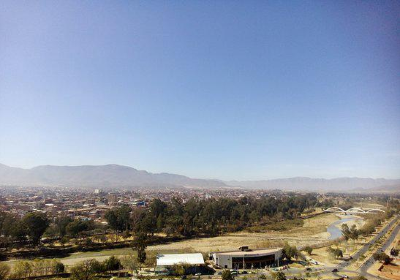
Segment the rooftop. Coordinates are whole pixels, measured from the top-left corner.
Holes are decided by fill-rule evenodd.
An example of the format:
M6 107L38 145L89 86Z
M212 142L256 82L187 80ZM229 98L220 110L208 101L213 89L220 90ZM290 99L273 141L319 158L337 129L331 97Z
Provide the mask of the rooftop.
M200 253L190 253L186 254L161 254L157 255L157 266L167 266L182 263L194 265L199 265L204 264L204 260L202 254Z
M238 250L236 251L215 252L213 253L216 253L220 255L237 255L244 256L251 255L255 255L274 254L282 250L281 248L276 248L272 249L257 249L245 251Z

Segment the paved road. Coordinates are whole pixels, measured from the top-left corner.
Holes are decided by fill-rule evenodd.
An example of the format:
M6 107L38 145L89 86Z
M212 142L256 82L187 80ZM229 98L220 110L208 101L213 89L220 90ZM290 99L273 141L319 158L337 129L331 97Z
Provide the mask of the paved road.
M367 252L370 247L371 246L379 239L388 232L389 229L395 224L399 217L397 215L396 218L395 218L387 225L371 240L367 243L358 251L352 256L354 260L358 259L361 256ZM346 261L338 265L338 268L344 268L350 265L350 262Z
M379 233L352 256L354 260L358 259L361 256L367 252L370 247L379 239L388 232L389 229L396 223L400 216L396 216L391 222L382 229ZM334 267L324 267L324 274L329 272L336 268L340 271L332 274L338 277L344 274L357 271L345 269L351 264L349 261L345 261ZM360 268L357 272L361 275L362 275L368 279L378 280L383 279L372 275L366 272L375 261L371 256ZM386 250L390 245L393 241L400 229L400 223L393 231L388 239L384 243L381 248L382 250Z
M400 216L397 216L387 225L370 241L363 246L357 253L353 255L353 259L358 259L361 255L365 254L372 245L380 238L387 233L390 228L396 223ZM359 269L358 272L362 275L368 279L375 279L377 280L382 278L370 274L366 271L374 264L375 261L371 255L364 263ZM381 247L380 249L385 250L390 246L400 229L400 224L396 226L396 227ZM350 265L350 262L346 261L338 265L338 268L343 269Z
M399 232L400 228L400 224L398 224L391 234L389 238L384 242L380 249L381 251L385 251L390 245L394 240ZM375 261L372 256L360 267L360 271L365 272L373 265Z

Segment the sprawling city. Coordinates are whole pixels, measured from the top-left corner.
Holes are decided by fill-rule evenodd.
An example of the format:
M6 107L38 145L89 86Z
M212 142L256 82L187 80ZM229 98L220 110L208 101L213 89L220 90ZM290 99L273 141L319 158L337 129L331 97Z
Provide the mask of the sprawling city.
M36 187L0 188L1 265L11 270L10 279L38 278L51 276L64 277L76 274L75 279L87 279L91 273L102 278L126 279L130 277L152 279L184 277L191 277L208 279L225 277L229 270L230 277L250 279L271 279L284 276L289 279L379 279L383 277L393 279L400 273L397 264L400 246L399 237L400 222L398 216L400 209L400 193L323 193L294 191L211 188L179 188L124 190L113 191L98 189Z
M363 280L400 280L400 39L400 1L317 0L303 1L252 0L244 1L153 1L3 0L0 7L0 280Z

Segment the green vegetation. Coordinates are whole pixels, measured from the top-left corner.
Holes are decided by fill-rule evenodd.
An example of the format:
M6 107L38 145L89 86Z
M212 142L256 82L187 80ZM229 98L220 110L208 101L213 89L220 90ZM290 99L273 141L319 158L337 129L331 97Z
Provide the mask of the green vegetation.
M152 236L156 233L163 233L169 236L191 237L203 235L215 236L223 233L236 231L251 227L264 227L268 230L283 230L297 226L302 225L303 221L299 218L304 211L312 209L319 204L316 195L312 194L304 195L290 194L279 197L263 197L259 198L245 197L239 199L225 198L202 200L193 198L186 202L174 198L169 202L164 202L158 199L153 200L147 208L135 208L125 205L111 209L105 213L105 217L108 222L108 227L113 230L116 236L123 233L124 237L143 234ZM107 228L92 221L73 219L65 216L51 217L51 221L44 213L38 212L27 213L23 218L4 212L0 212L0 248L14 248L41 245L42 237L46 237L47 242L58 242L63 246L72 239L78 245L92 246L95 240L101 243L107 240L105 236Z
M9 266L7 264L1 263L0 264L0 280L4 280L7 279L8 275L9 275L11 270Z
M13 268L12 272L9 277L10 279L19 278L24 278L32 276L37 276L37 277L49 275L56 275L60 274L64 272L64 265L57 260L43 260L37 259L33 261L20 261L16 262Z
M282 251L283 257L284 258L286 258L289 262L292 258L296 258L296 260L299 256L300 255L296 247L297 246L291 246L286 242L283 248L283 253Z
M391 258L386 254L382 252L378 252L373 254L373 257L376 261L380 261L384 263L385 264L389 264L391 262Z
M1 244L6 247L9 243L16 242L23 243L28 242L35 246L39 244L40 239L49 225L49 220L44 213L34 212L26 214L22 219L14 215L8 214L4 212L0 212L0 236L4 236Z
M297 225L303 223L298 218L304 210L314 207L318 202L315 195L293 195L287 196L277 199L273 197L263 197L259 199L245 197L238 200L229 198L201 200L193 198L184 203L180 200L175 198L170 202L164 202L158 199L153 200L147 209L135 209L128 215L128 208L124 206L110 210L106 215L109 224L114 231L118 233L124 230L131 230L135 232L143 232L149 235L152 235L157 232L162 232L168 235L179 235L189 237L203 234L210 235L217 235L222 233L236 231L253 226L270 225L272 229L279 221L292 220L286 226L293 225ZM283 229L285 226L281 223L281 228L275 229Z
M337 248L336 249L334 248L330 248L332 247L328 248L329 253L334 257L337 259L339 258L343 258L343 251Z
M309 246L306 246L304 249L304 251L308 253L308 255L311 255L313 250L313 248Z
M224 270L222 273L222 280L234 280L234 277L230 271L231 270Z
M275 280L285 280L287 279L285 274L282 272L278 272L273 275L273 276Z
M342 234L345 238L347 240L351 239L353 240L357 240L359 236L360 233L356 226L357 225L353 225L350 229L347 224L342 224L341 229L342 227Z
M133 242L133 249L137 251L137 260L139 264L143 264L146 260L146 252L145 250L147 246L147 238L146 234L142 233L140 233L135 239Z
M277 221L274 219L272 219L265 224L264 225L260 225L252 226L247 229L250 232L263 232L272 230L273 231L285 231L290 230L294 228L303 226L304 223L303 219L297 218L295 219L291 219L287 220Z
M71 269L71 280L91 280L95 278L96 273L99 273L100 265L98 261L94 260L87 260L89 261L84 261L75 266Z
M353 279L358 280L366 280L368 279L363 276L357 276L357 277Z

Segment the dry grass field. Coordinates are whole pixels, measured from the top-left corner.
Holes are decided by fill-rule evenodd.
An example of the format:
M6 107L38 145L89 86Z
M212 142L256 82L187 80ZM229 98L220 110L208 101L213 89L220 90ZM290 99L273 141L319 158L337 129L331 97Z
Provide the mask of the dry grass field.
M222 236L206 238L191 239L173 243L150 246L147 248L149 256L158 253L198 252L207 253L214 251L236 250L240 245L247 245L253 248L265 248L282 246L285 242L289 242L290 244L299 246L303 245L314 244L319 241L326 241L330 235L326 231L327 227L333 222L339 219L335 214L324 214L304 220L303 226L293 228L289 230L280 232L276 231L271 231L255 233L245 231L227 234ZM128 255L133 253L132 248L104 250L95 252L83 252L75 253L65 258L60 259L65 265L70 266L75 264L81 261L94 258L100 261L112 255L119 256ZM12 265L13 261L8 262Z

